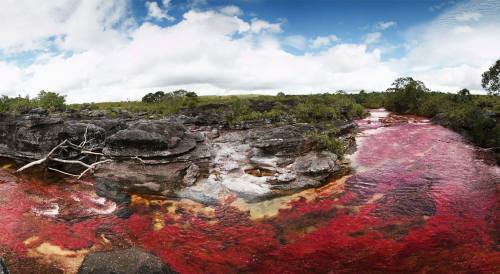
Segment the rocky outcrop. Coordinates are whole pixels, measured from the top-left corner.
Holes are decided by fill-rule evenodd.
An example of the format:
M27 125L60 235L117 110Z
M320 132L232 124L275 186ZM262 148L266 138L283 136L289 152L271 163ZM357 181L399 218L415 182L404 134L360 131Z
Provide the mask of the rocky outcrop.
M207 179L200 181L195 185L181 189L177 195L206 203L212 203L227 195L233 195L249 201L255 201L286 194L310 187L316 187L322 185L330 178L338 174L343 167L339 162L337 155L326 151L312 151L313 147L311 141L307 136L308 130L315 130L312 126L305 124L272 127L238 131L229 131L222 133L220 137L212 140L212 147L213 155L211 168Z
M104 149L105 140L106 136L126 127L125 121L117 119L89 120L72 120L64 119L59 115L48 116L48 115L31 114L25 115L0 114L0 156L24 159L37 159L48 153L52 148L66 139L77 144L82 143L84 134L87 130L87 140L91 143L92 147Z
M177 273L164 264L162 262L159 258L151 254L145 252L137 248L133 247L128 249L105 252L94 252L87 255L84 260L77 274L159 274L172 274Z
M111 119L103 117L94 120L62 118L58 116L37 113L20 116L8 116L0 121L0 154L7 157L34 159L41 158L53 147L67 139L76 144L83 142L85 134L87 146L97 152L101 152L112 161L103 165L93 174L97 194L122 204L128 204L132 193L170 197L175 196L188 198L206 203L216 203L228 195L237 196L250 201L263 199L321 185L334 176L342 169L335 154L324 151L313 151L314 145L307 132L322 130L308 124L294 124L282 126L261 125L257 127L249 126L239 130L229 130L220 125L214 126L198 126L192 116L177 116L166 119L152 120L139 119L129 120L121 118ZM339 132L349 132L353 129L352 125L343 123L339 128ZM68 154L64 159L72 159L81 156ZM204 106L205 111L213 111L211 107ZM269 107L258 105L259 108ZM204 113L201 109L199 115Z

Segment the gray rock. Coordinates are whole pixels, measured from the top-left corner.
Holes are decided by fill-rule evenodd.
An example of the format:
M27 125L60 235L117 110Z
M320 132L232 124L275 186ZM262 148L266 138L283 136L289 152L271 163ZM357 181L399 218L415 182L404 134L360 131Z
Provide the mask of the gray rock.
M133 247L134 248L105 252L96 252L88 254L85 258L78 272L80 274L170 274L177 273L164 264L162 262L159 258L151 254L145 252L137 248Z
M191 164L187 170L183 180L184 185L188 186L192 186L197 180L200 174L200 168L195 164Z
M297 173L301 174L310 175L316 175L329 174L339 170L339 168L336 163L337 157L334 153L324 151L320 152L311 152L303 156L297 158L294 164L294 169Z
M288 126L250 130L245 141L253 147L261 149L265 153L280 156L297 155L309 150L311 146L305 136L307 129L293 125L288 125Z
M0 257L0 274L9 274L9 272L7 268L6 264L3 259L4 258Z
M136 156L145 158L152 157L173 157L187 153L195 148L199 137L193 134L188 134L186 129L180 124L171 120L163 120L151 121L141 120L130 124L127 129L119 131L111 136L107 138L104 153L114 157L132 157Z
M186 162L178 162L150 165L146 165L133 161L124 161L122 162L112 162L101 167L94 175L96 179L96 187L100 196L106 197L116 201L122 199L125 193L133 193L159 195L165 195L173 191L183 187L183 179L190 164Z

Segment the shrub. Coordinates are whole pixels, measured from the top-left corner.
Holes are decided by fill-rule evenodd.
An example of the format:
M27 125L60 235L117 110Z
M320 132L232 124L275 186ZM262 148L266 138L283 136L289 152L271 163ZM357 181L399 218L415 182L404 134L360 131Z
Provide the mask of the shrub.
M47 110L51 112L57 111L61 111L65 110L66 107L65 102L65 96L60 95L54 92L52 92L40 91L38 95L35 100L36 100L38 106Z

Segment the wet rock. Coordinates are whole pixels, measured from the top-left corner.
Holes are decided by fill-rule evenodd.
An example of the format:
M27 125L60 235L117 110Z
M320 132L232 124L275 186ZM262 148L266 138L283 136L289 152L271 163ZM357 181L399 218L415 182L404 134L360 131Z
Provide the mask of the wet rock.
M124 193L132 193L158 195L168 195L172 191L182 187L184 176L190 165L189 163L183 162L152 165L147 165L132 161L125 161L123 162L113 162L101 167L94 175L97 185L98 195L115 200L123 198Z
M114 214L119 218L123 219L127 219L131 217L133 213L133 211L126 205L121 207L117 210L116 210Z
M9 274L9 272L7 268L6 264L3 259L4 258L0 257L0 274Z
M145 252L137 248L134 247L129 249L105 252L96 252L88 254L85 258L78 272L80 274L170 274L177 273L164 264L162 262L159 258L151 254Z
M130 195L120 183L116 181L108 180L105 178L97 178L94 185L98 196L107 198L120 204L126 203L130 203L131 198Z

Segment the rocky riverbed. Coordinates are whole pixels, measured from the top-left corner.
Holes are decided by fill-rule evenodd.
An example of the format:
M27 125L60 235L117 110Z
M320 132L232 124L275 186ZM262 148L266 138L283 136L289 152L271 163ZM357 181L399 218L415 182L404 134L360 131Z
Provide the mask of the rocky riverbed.
M185 117L153 121L141 119L62 119L58 122L33 123L33 117L1 119L4 134L13 141L4 142L4 155L11 157L0 161L0 258L0 272L25 273L237 273L370 272L396 273L421 272L457 273L497 273L500 259L496 229L498 200L496 196L500 175L499 167L476 156L476 150L459 135L418 117L395 116L378 109L366 119L355 122L360 131L356 138L358 149L350 156L353 172L343 177L343 162L330 152L314 150L305 132L312 126L301 124L230 128L189 122ZM89 142L114 161L97 170L94 176L78 180L35 167L27 173L13 173L20 165L11 159L38 158L61 140L55 129L76 129L68 135L79 139L87 128ZM25 132L45 132L34 138L20 138ZM41 116L38 121L55 121L59 117ZM52 141L43 151L37 140ZM7 154L17 145L19 154ZM41 149L29 151L29 146Z
M138 117L107 118L101 115L80 113L68 115L51 115L38 111L29 114L21 115L2 114L0 121L0 156L26 161L31 161L42 158L65 139L77 145L85 141L91 151L100 153L112 161L100 166L92 177L99 195L119 203L130 203L130 194L143 194L164 197L181 197L208 204L219 203L225 196L234 195L250 202L293 193L306 188L317 187L336 177L340 177L348 171L348 164L332 152L314 149L314 145L308 134L322 130L310 124L277 125L246 122L231 128L223 124L214 124L210 118L202 119L200 115L188 116L173 116L166 119L151 120ZM340 138L353 141L356 126L350 121L336 121L343 134ZM82 155L63 152L65 159L87 162L95 159L95 155ZM65 163L56 163L51 165L58 170L68 172L79 168Z

